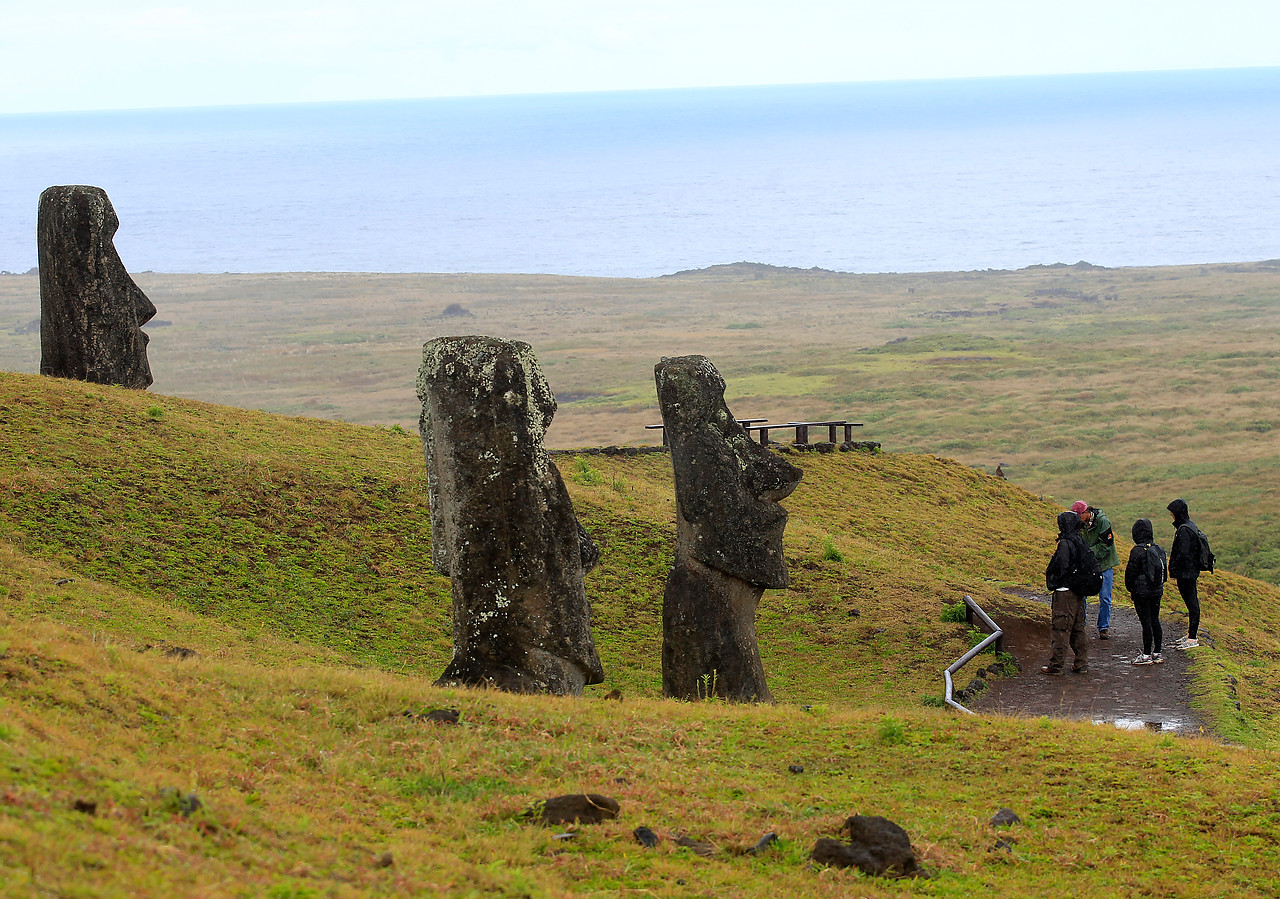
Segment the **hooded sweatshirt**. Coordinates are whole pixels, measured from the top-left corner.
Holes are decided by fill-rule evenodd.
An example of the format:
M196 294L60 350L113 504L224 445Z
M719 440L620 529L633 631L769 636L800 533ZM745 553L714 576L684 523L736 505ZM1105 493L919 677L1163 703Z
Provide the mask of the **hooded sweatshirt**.
M1187 503L1179 498L1168 504L1167 508L1174 516L1175 536L1168 559L1168 576L1178 579L1198 578L1199 572L1199 547L1198 528L1189 517Z
M1153 542L1153 528L1149 519L1139 519L1133 525L1132 534L1134 545L1130 553L1125 572L1125 585L1131 594L1138 597L1160 597L1163 593L1163 585L1167 579L1167 562L1164 550Z
M1059 514L1057 521L1059 528L1056 548L1046 570L1046 586L1051 593L1061 587L1069 587L1068 579L1084 555L1091 553L1080 534L1081 524L1079 517L1075 512L1068 510Z

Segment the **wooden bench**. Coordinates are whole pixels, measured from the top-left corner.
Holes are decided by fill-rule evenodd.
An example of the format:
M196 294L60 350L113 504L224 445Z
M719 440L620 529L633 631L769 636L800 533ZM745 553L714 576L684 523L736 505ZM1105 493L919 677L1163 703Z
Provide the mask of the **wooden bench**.
M843 429L844 443L852 443L852 428L864 426L862 422L850 422L846 420L836 420L780 423L769 424L766 418L735 419L748 433L757 432L760 445L769 445L769 432L781 429L794 429L795 434L794 445L809 446L809 427L828 427L829 442L833 444L838 443L838 429ZM667 446L667 441L664 425L660 424L645 425L645 430L662 430L662 445Z
M747 419L736 419L737 423L743 426L748 431L752 430L754 425L768 421L764 418L749 418ZM663 424L650 424L644 426L646 430L658 430L662 432L662 445L667 446L667 438L665 432L665 428Z
M830 443L837 444L837 428L843 428L844 439L846 443L852 442L852 428L864 426L861 422L849 422L845 420L832 420L816 422L794 422L748 426L745 430L759 432L759 441L762 446L770 443L768 432L784 428L794 429L795 433L794 445L809 446L809 427L825 427L829 428Z
M827 421L805 422L789 422L786 426L794 426L796 430L796 437L794 443L806 446L809 442L809 427L827 427L829 431L829 443L837 444L837 428L843 428L844 443L852 443L852 428L864 426L862 422L850 422L846 420L831 420Z

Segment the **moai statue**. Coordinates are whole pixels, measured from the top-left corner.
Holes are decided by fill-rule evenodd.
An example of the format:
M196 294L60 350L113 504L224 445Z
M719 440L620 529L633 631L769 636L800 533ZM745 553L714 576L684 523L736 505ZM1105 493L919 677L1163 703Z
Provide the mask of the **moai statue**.
M127 272L112 242L120 223L109 199L101 188L89 186L53 186L41 193L38 210L38 255L41 298L41 374L146 390L153 382L146 352L148 337L140 327L154 316L157 310Z
M454 656L438 683L493 686L514 692L580 694L584 685L601 683L604 673L593 642L583 576L598 561L598 551L576 518L562 478L542 444L556 408L554 396L528 344L480 336L438 338L425 344L416 390L423 404L420 426L428 474L433 565L452 580Z
M708 358L696 355L662 359L655 367L657 392L673 466L677 508L676 558L664 595L663 690L668 697L691 699L719 696L732 701L771 701L756 641L755 614L765 588L784 588L789 582L782 542L788 513L777 502L790 494L803 475L799 469L753 441L733 417L724 400L725 383Z

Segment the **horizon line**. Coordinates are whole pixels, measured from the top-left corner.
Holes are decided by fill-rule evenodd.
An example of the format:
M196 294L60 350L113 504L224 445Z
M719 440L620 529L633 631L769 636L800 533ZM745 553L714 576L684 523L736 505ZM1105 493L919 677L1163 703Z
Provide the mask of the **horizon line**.
M962 82L1026 81L1208 73L1280 72L1279 65L1225 67L1217 66L1163 69L1143 69L1100 71L906 78L875 78L841 81L690 85L677 87L650 87L579 90L375 97L317 100L279 100L243 103L212 103L183 106L127 106L104 108L78 108L0 112L0 119L5 118L128 113L201 111L292 107L477 100L530 99L556 97L654 94L702 91L722 91L869 85L947 84Z

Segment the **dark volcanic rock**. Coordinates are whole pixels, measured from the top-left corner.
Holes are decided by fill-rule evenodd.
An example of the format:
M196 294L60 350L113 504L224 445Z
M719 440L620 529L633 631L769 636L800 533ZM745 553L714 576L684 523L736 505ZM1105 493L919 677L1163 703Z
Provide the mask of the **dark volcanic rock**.
M636 841L646 848L654 848L660 844L660 838L653 830L646 826L641 826L633 829L633 836Z
M456 725L459 723L460 715L459 711L454 709L435 709L429 711L422 716L423 719L431 722L449 725Z
M898 825L880 816L855 815L847 819L842 829L850 838L848 843L826 838L817 841L811 855L813 861L838 867L856 867L867 874L877 876L915 876L919 872L908 834Z
M427 468L432 522L432 558L435 568L452 579L454 656L439 681L443 684L488 685L515 692L581 694L584 685L602 682L603 672L592 638L589 606L583 586L583 571L598 559L598 551L576 518L564 482L541 442L557 405L528 344L485 337L444 337L426 343L417 388L423 407L420 425Z
M781 545L788 514L777 502L791 493L800 479L801 471L749 438L729 410L723 398L725 383L705 356L666 357L654 367L657 392L673 466L678 513L675 561L664 596L663 686L665 695L692 700L713 695L740 701L771 700L756 642L755 612L764 589L787 587L788 573Z
M593 794L570 794L546 799L529 810L524 814L543 824L571 824L575 822L594 824L619 817L620 805L610 797L592 793Z
M1021 823L1021 818L1011 809L1005 807L998 810L988 822L992 827L1011 826L1015 824Z
M39 198L37 234L41 301L41 374L145 390L153 381L146 353L148 337L140 328L157 313L155 307L130 277L111 241L120 223L104 190L90 186L56 186L46 189Z

